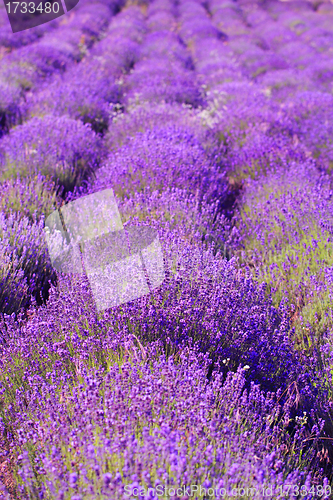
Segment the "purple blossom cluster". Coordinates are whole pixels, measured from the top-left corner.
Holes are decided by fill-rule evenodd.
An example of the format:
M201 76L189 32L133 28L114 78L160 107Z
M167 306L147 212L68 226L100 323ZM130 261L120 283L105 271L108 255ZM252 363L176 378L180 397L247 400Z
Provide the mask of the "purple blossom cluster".
M107 499L164 498L234 498L249 490L253 498L308 499L331 499L333 451L333 365L332 140L333 10L331 2L298 0L177 0L81 0L71 14L35 29L11 35L2 7L0 13L0 474L2 498L64 500ZM143 229L149 227L157 232L163 253L164 281L149 294L101 312L97 309L87 275L66 274L53 269L44 235L45 219L61 206L105 189L113 189L123 226Z
M7 132L9 128L17 123L22 114L26 113L25 98L30 90L38 93L46 79L50 83L50 78L61 74L83 58L88 50L102 35L119 5L115 2L95 2L91 5L81 0L82 7L72 12L64 24L57 19L49 24L27 31L11 34L17 45L5 42L1 44L6 50L1 53L0 86L1 90L0 105L0 133ZM15 110L16 120L13 121L13 111L18 108L19 114ZM10 29L9 22L5 27ZM23 42L18 42L21 37Z
M102 150L98 138L88 124L84 125L81 121L74 120L66 116L57 117L51 114L41 117L35 117L11 130L9 134L3 138L1 145L1 178L6 179L16 176L29 177L39 174L51 176L54 181L59 182L68 190L79 184L90 175L91 175L98 166L102 155Z
M125 94L125 103L130 103L134 101L154 103L165 102L174 102L187 104L196 107L203 103L203 97L196 80L196 76L192 68L192 63L190 55L185 49L185 43L182 39L180 33L173 33L176 22L173 5L165 3L163 7L163 13L167 12L171 22L166 30L164 26L152 26L142 42L139 57L124 86ZM147 23L149 23L150 15L148 10ZM156 11L153 11L152 15L156 15Z
M57 75L52 82L45 82L38 92L32 94L26 107L26 112L30 117L43 115L48 112L58 115L67 115L74 119L79 119L86 123L90 123L94 131L98 133L103 133L108 129L110 116L113 110L112 105L122 103L122 97L123 93L121 79L132 67L137 58L139 42L145 27L140 21L140 11L133 7L113 18L101 41L94 46L91 51L84 59L80 65L74 65L62 75Z
M170 125L169 127L155 128L144 133L138 133L128 141L108 158L103 166L97 171L95 189L99 190L112 186L120 196L127 196L143 190L163 190L166 185L186 189L190 192L195 193L201 198L204 194L210 198L223 200L227 193L227 188L224 176L208 158L202 145L196 137L185 128L180 128Z
M1 224L0 228L1 242L1 279L0 300L2 313L10 314L22 307L27 307L31 302L32 296L40 303L43 298L46 298L48 291L48 281L56 278L54 270L52 268L46 246L43 231L43 221L37 221L31 222L29 218L25 216L21 216L17 213L13 212L6 217L4 212L1 212Z
M235 375L230 373L225 381L215 374L207 385L205 374L205 363L195 351L183 352L178 364L173 357L158 356L149 349L143 353L134 351L137 358L134 364L131 357L125 358L120 365L116 362L110 364L107 374L92 370L88 371L78 368L81 383L70 394L64 385L59 395L46 383L39 385L44 394L33 416L25 406L22 414L17 414L18 440L23 446L30 441L35 443L41 453L36 467L47 479L39 491L65 499L71 494L78 498L95 498L97 493L101 498L136 498L135 490L141 485L147 490L163 486L164 490L179 485L201 485L205 488L231 492L236 485L245 484L258 492L258 498L266 498L260 493L270 487L275 491L292 481L305 486L311 483L310 473L283 472L283 447L275 451L273 441L284 441L283 431L289 416L284 414L281 423L277 423L281 410L274 398L265 396L254 384L248 394L244 388L245 378L240 368ZM22 466L20 474L26 489L39 488L31 472L28 451L18 457ZM284 445L297 448L299 439L306 434L300 422L294 438ZM29 395L33 399L38 389L34 384ZM54 428L62 428L55 439ZM313 428L314 440L319 429ZM149 365L143 358L149 356ZM66 465L70 456L71 466ZM250 460L254 454L257 461ZM225 471L221 478L221 467Z

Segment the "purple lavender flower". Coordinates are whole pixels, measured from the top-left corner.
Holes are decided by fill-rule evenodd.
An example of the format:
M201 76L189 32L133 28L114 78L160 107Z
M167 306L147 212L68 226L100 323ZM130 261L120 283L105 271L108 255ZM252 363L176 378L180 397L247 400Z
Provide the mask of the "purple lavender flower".
M60 196L55 193L59 190L53 181L49 180L39 173L32 179L9 179L1 184L0 205L3 212L8 215L14 211L24 216L29 216L32 221L35 217L39 219L43 214L46 218L54 208L60 204Z
M204 192L209 196L213 196L223 198L227 192L223 174L218 171L215 166L211 165L199 140L188 130L171 126L163 128L157 128L142 134L138 134L116 152L110 155L108 162L97 172L96 185L100 188L112 187L116 193L125 196L129 196L131 192L136 191L162 189L164 185L187 188L189 192L195 193L199 189L200 195ZM145 172L144 177L141 172Z
M0 82L0 138L4 133L8 133L9 129L15 125L20 122L21 117L20 106L21 95L20 90L16 87L12 85L7 84L4 82Z
M245 390L244 370L238 370L236 374L229 373L224 383L219 375L213 375L209 385L206 380L207 360L195 351L186 350L180 354L180 364L172 357L159 356L152 350L150 354L152 365L138 362L135 367L126 359L120 365L111 363L105 375L92 370L83 376L81 387L74 388L71 396L62 390L60 396L43 397L43 411L36 405L30 407L30 413L36 416L41 426L35 430L24 423L20 411L16 419L23 426L29 440L35 440L38 456L42 450L39 439L43 436L43 451L39 459L55 492L67 487L69 494L92 499L98 490L105 496L120 497L141 488L170 488L178 484L200 485L204 488L217 487L230 491L236 485L256 488L258 492L269 486L276 488L293 480L311 486L311 474L294 460L295 468L291 474L287 467L281 470L282 443L297 446L303 435L301 431L292 441L285 440L283 433L285 424L275 421L281 410L273 396L264 396L254 384L247 394ZM33 490L35 482L27 456L25 465L19 472L26 493ZM89 471L89 475L74 471L79 459ZM44 382L31 379L32 388L30 398ZM53 461L48 459L55 440L59 451ZM98 434L100 444L92 444ZM309 452L306 459L312 460ZM99 415L103 407L103 418Z
M2 211L1 214L0 239L1 245L1 262L0 266L1 280L0 309L2 313L10 314L30 305L32 297L40 304L48 297L49 281L55 282L56 277L49 258L45 242L43 227L43 221L40 221L31 223L28 218L16 213L11 213L7 218Z
M176 61L171 61L167 58L157 58L146 59L137 63L133 71L128 77L125 88L126 96L125 102L132 100L155 102L178 102L198 106L203 103L203 98L200 91L195 81L195 76L188 70L184 69L182 65ZM149 82L147 86L144 82Z
M80 122L66 117L56 117L52 115L47 115L42 118L34 118L12 130L8 136L4 137L1 145L2 151L2 175L4 179L13 175L22 177L30 175L37 175L38 171L45 175L50 175L54 181L58 181L68 190L79 184L96 169L100 161L101 153L98 139L88 124L84 125Z

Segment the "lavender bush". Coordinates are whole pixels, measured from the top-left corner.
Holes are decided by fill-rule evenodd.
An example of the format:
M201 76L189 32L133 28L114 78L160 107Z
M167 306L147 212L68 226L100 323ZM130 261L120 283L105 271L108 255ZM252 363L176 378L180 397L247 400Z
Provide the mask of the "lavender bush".
M237 375L228 377L221 394L221 378L216 371L206 388L210 396L207 402L207 413L202 416L204 426L198 443L198 456L193 462L185 448L180 456L180 450L176 453L180 457L183 456L182 465L179 471L180 476L166 473L173 453L167 446L161 456L163 440L160 431L163 422L169 426L168 400L158 399L160 407L153 408L146 397L147 412L143 410L142 402L139 406L135 403L134 394L143 398L143 382L145 375L140 375L140 362L142 360L144 373L156 372L156 381L164 378L173 401L179 401L179 424L175 425L175 406L170 407L170 417L173 419L172 429L182 430L189 439L188 446L193 447L198 435L195 430L199 424L195 422L187 427L189 420L184 413L184 404L189 404L189 415L201 415L191 409L198 406L196 397L203 398L203 391L190 389L190 399L180 395L185 388L178 380L186 380L184 370L188 370L190 387L201 379L204 387L207 384L206 374L211 362L207 358L201 368L197 360L204 359L196 352L192 356L186 349L174 356L180 372L170 387L167 376L170 366L175 377L177 368L173 369L172 356L168 363L163 358L154 362L154 349L142 346L136 334L132 333L133 311L130 324L125 317L118 320L107 314L98 320L91 307L91 297L83 282L76 291L75 282L66 279L61 288L60 296L53 289L47 308L34 312L31 322L19 330L8 321L4 336L12 345L15 338L15 347L9 356L3 351L3 364L6 366L16 360L16 377L3 380L3 397L13 405L4 411L5 422L16 422L15 426L18 429L16 449L16 454L20 448L20 477L28 490L37 492L39 487L53 497L57 492L65 487L64 494L75 491L81 495L94 494L103 486L120 488L139 480L140 484L155 485L156 474L159 474L159 468L153 474L145 474L145 469L150 460L150 451L146 458L145 443L140 437L140 444L134 459L125 468L118 466L117 458L122 452L113 446L109 447L115 438L114 444L121 442L125 445L125 434L109 433L109 427L115 430L118 417L122 415L119 407L114 411L108 406L103 405L101 409L96 403L89 403L93 410L86 414L84 390L85 389L85 376L90 377L86 370L92 368L95 373L93 376L101 381L94 386L100 395L99 390L108 380L113 384L117 381L118 393L125 402L126 386L130 392L133 405L125 411L136 419L127 423L130 441L122 449L126 456L126 448L133 451L134 441L130 438L133 434L134 422L146 422L156 433L153 442L147 441L147 446L154 445L155 453L161 457L162 484L171 486L187 477L188 481L203 482L208 465L213 484L249 485L254 473L257 478L253 485L272 481L276 488L280 481L296 478L311 484L311 478L295 472L295 463L289 462L284 470L282 457L286 446L296 450L302 448L302 439L307 440L304 425L308 419L298 421L302 423L294 438L288 442L288 434L283 438L280 429L289 425L288 415L293 401L292 393L283 408L288 414L281 419L281 407L274 399L273 393L266 400L264 395L259 396L258 389L252 385L248 397L245 391L246 381L244 377L249 368L240 369ZM239 476L235 483L228 483L232 475L227 473L231 465L227 457L207 462L203 469L194 464L209 442L213 427L218 433L211 443L212 447L206 452L214 455L228 450L231 460L239 460ZM258 424L260 440L249 441L249 418ZM262 457L256 465L244 457L251 457L254 444L260 442L263 455L260 455L259 449L255 453ZM299 467L306 470L306 462L311 467L311 460L316 460L310 448ZM277 477L272 476L272 457L267 461L263 457L275 451L274 458L277 458L274 467ZM57 442L57 464L52 473L50 459L55 457L54 443ZM91 467L92 454L84 452L95 449L98 467ZM311 435L315 442L323 423L313 427ZM243 422L239 412L247 411L248 406L255 411L251 418L248 413ZM86 419L74 421L73 416L76 415L79 420L84 415L89 419L90 431L85 433ZM67 402L72 407L75 400L78 408L66 417ZM229 410L223 410L222 393L231 406ZM135 388L134 374L139 377L141 389L138 391ZM214 408L211 403L217 404L215 414L218 419L220 414L222 419L220 426L214 418ZM133 362L126 364L126 353L134 353ZM32 451L31 445L39 452L30 455L31 465L29 464L28 454L23 451ZM106 384L105 399L116 402L115 398L113 400ZM36 406L35 393L44 394ZM238 451L248 445L250 447L245 455ZM268 410L265 427L265 419L257 418ZM239 431L231 432L232 421ZM64 427L64 418L71 424L69 428ZM112 441L105 442L100 431L106 432L105 438ZM223 470L223 483L217 483ZM96 366L102 366L105 368L96 373ZM156 384L161 398L161 383ZM59 322L59 311L62 311L62 320ZM157 399L152 391L151 401ZM81 462L81 453L87 457ZM73 403L70 403L71 393L74 397ZM114 494L113 492L104 491L105 494ZM116 363L123 367L121 372ZM265 441L264 436L266 427L267 437ZM18 383L22 390L16 390ZM165 415L161 420L155 417ZM156 345L159 352L159 340ZM112 449L112 458L108 458ZM234 389L229 384L236 384ZM101 424L97 415L102 418ZM262 447L264 442L268 448Z
M185 104L175 103L163 103L157 104L153 107L147 102L141 103L133 103L127 106L127 113L122 113L120 108L115 107L111 114L112 123L106 136L106 140L107 148L111 151L116 151L119 147L124 145L130 138L135 136L139 132L143 133L156 128L163 128L167 125L172 126L177 126L180 128L184 128L197 136L201 134L200 117L195 110Z
M33 104L31 102L29 111L32 116L39 116L52 113L54 115L67 115L72 118L77 120L81 119L85 123L91 124L92 129L97 133L103 133L108 129L110 103L116 103L120 101L120 89L112 75L104 74L104 76L100 70L97 79L92 67L88 67L86 72L80 68L80 74L72 75L70 81L65 81L61 78L55 79L51 85L47 85L36 97ZM98 88L107 89L107 94L104 96Z
M51 115L46 115L42 118L36 117L13 129L9 135L4 138L1 144L1 167L3 179L13 176L24 177L40 173L51 176L54 181L58 181L68 190L79 184L98 167L102 153L98 138L88 124L84 125L80 122L64 116L58 117Z
M59 396L50 384L37 384L44 388L45 396L35 414L25 407L18 439L26 450L30 441L35 449L34 468L41 481L35 480L28 450L20 455L22 489L39 491L47 496L94 498L98 494L102 499L112 496L134 498L139 484L145 490L159 487L164 491L183 483L231 492L235 486L254 488L259 492L270 486L274 491L291 480L310 487L310 475L303 471L291 470L292 462L283 466L283 425L276 423L280 410L272 397L266 397L253 385L248 394L244 389L244 377L241 369L223 383L218 375L207 385L205 377L205 360L201 361L196 352L183 352L178 361L156 356L148 350L141 353L134 350L134 355L110 363L106 374L78 367L80 386L70 390L70 386L62 388ZM293 440L284 445L297 450L304 434L302 421ZM31 380L33 385L30 395L31 399L38 386ZM255 463L248 459L254 452L258 458ZM319 429L313 428L313 434L318 433ZM167 492L162 498L170 497Z
M31 223L28 217L23 217L15 212L6 217L1 211L1 225L0 229L1 243L1 259L0 263L1 281L0 307L1 313L10 314L17 311L21 307L27 307L31 302L31 297L35 298L39 304L48 297L49 281L55 282L56 276L50 261L44 237L43 228L43 220L38 221Z
M175 61L171 61L166 57L164 61L161 57L143 60L136 64L135 68L129 77L125 88L126 96L126 101L134 100L154 102L178 102L198 106L204 102L199 88L195 83L195 78L189 70L183 69L182 65ZM150 81L148 85L145 85L140 88L140 82Z
M19 122L21 118L20 105L20 99L21 97L19 89L14 86L1 82L0 85L0 138L4 133L8 133L9 129Z
M5 215L15 212L24 216L28 216L31 220L38 219L42 216L47 217L52 211L56 207L60 206L60 195L59 187L53 182L39 173L34 178L26 179L15 178L17 179L9 179L3 182L1 186L0 205L1 209Z
M201 197L204 191L208 196L222 198L226 195L227 189L224 179L224 175L211 165L199 140L189 131L172 126L165 128L160 128L138 134L116 152L110 156L109 160L96 174L96 181L99 189L112 186L116 193L122 196L128 196L132 193L147 189L151 190L162 189L166 182L170 185L177 187L184 187L193 192L199 191Z

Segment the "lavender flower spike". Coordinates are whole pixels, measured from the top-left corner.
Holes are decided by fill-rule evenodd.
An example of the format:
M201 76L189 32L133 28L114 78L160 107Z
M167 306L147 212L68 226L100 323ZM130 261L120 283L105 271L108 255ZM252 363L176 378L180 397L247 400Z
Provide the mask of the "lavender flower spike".
M64 206L58 211L53 212L45 221L45 234L52 264L57 270L66 273L86 273L91 287L98 312L138 298L149 293L163 282L164 276L163 255L157 232L151 227L131 227L124 229L112 188L101 191L81 198Z

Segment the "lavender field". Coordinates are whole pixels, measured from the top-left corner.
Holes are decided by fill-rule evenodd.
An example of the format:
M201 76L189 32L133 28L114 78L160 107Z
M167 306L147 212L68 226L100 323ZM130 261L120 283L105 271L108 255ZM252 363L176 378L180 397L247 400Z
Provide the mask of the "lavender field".
M333 4L327 0L82 0L69 14L32 29L12 34L3 2L0 11L0 498L46 500L143 499L333 499ZM113 191L123 225L135 231L155 230L163 251L164 281L149 293L102 311L97 308L87 274L65 273L54 268L45 236L45 220L56 210L108 189Z

